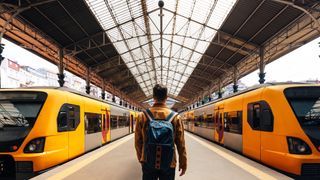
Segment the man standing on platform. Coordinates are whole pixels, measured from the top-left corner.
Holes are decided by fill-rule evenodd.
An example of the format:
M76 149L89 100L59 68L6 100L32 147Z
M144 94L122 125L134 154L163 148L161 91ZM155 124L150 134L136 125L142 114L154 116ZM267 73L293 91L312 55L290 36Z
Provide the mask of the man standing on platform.
M175 148L176 150L176 147L179 155L179 171L181 171L180 176L185 174L187 166L186 147L185 148L184 129L183 124L179 115L175 112L171 110L166 106L167 94L167 88L158 84L153 89L154 105L139 115L136 125L135 132L135 146L138 160L142 164L143 180L174 180L175 176L176 158Z

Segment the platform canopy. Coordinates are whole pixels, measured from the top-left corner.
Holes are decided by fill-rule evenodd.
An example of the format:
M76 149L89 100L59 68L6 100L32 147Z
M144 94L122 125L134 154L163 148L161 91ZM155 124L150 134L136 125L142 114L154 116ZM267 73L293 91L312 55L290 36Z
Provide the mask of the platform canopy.
M201 0L187 1L165 1L162 14L162 28L161 30L160 11L157 1L150 1L144 0L140 1L86 0L86 2L114 45L129 69L139 84L144 93L149 97L152 93L152 87L158 83L167 86L169 94L177 96L198 63L223 22L235 4L236 0L227 0L205 1Z
M12 22L12 27L19 28L19 33L12 28L5 33L5 37L19 44L31 46L30 38L36 42L42 40L17 24L16 20L29 27L59 49L63 50L65 57L71 57L87 68L94 77L99 78L138 102L145 102L152 96L152 87L158 83L167 86L170 97L176 99L178 108L196 101L216 91L222 86L235 82L245 75L259 68L263 70L264 65L318 37L320 33L319 16L320 2L316 0L214 0L210 1L200 0L163 0L163 8L159 8L159 0L37 0L15 1L3 0L0 4L5 13L0 16L0 26L14 14L22 9L16 16ZM43 56L50 61L58 63L38 50L40 46L50 46L47 44L33 43L31 50ZM67 64L65 68L85 79L86 75L76 67ZM28 38L22 37L21 32L27 34ZM96 85L101 86L101 81L95 81Z

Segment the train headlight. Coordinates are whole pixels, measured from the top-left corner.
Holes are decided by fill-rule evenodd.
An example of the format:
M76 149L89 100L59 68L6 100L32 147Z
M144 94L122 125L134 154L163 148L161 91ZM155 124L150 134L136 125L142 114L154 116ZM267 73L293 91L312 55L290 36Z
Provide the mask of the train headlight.
M310 154L312 153L310 147L302 140L298 138L294 137L287 137L287 139L289 151L292 154Z
M24 149L24 152L27 153L42 153L44 150L45 138L43 137L41 138L37 138L30 141Z

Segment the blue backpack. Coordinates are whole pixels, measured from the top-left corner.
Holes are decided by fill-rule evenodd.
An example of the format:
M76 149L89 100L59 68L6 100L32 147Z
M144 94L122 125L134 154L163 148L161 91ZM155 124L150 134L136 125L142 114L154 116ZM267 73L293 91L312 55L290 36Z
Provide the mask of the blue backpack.
M145 157L146 162L144 164L153 169L160 170L165 170L169 168L173 158L174 150L174 131L172 123L171 123L177 114L176 112L172 111L169 116L165 119L159 119L155 120L153 115L148 108L145 113L148 121L148 125L146 130L147 138L144 151Z

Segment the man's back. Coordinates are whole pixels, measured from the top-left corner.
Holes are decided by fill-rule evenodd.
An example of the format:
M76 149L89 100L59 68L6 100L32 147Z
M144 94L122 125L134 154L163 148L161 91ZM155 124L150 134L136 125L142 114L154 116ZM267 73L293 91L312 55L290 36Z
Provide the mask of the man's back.
M149 119L146 117L145 113L141 113L138 117L137 124L136 122L135 139L135 145L138 159L142 165L146 162L145 151L145 146L147 139L147 134L146 134L148 126ZM179 115L174 117L172 121L174 140L174 144L176 145L179 155L179 169L181 169L184 173L186 169L187 163L185 143L184 136L184 131L183 124L182 124L180 116ZM165 104L155 104L154 106L149 109L153 116L154 120L160 120L158 119L164 120L170 115L172 111L168 108L167 108ZM174 170L176 166L176 154L174 150L174 152L172 161L170 164L170 168Z

